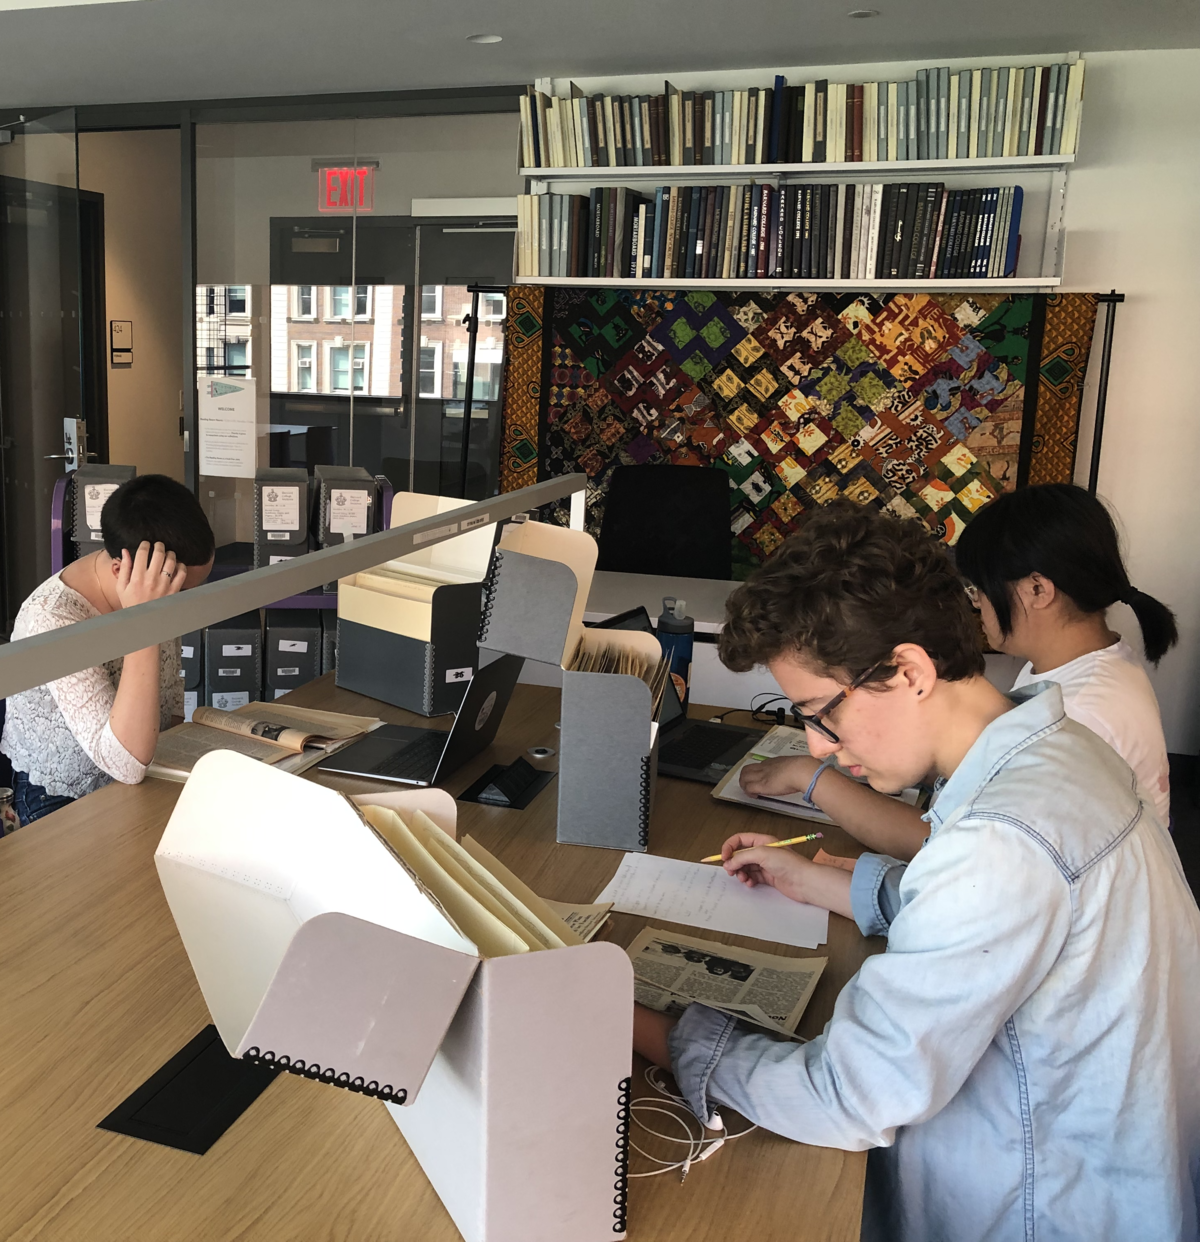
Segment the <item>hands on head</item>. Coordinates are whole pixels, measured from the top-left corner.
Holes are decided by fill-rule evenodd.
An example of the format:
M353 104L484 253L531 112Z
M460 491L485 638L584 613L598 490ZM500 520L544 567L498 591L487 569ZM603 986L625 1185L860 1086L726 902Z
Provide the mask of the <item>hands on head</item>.
M153 545L144 540L134 554L124 548L116 575L116 592L121 608L131 607L177 593L183 589L189 568L178 562L174 553L168 551L163 543L158 542Z

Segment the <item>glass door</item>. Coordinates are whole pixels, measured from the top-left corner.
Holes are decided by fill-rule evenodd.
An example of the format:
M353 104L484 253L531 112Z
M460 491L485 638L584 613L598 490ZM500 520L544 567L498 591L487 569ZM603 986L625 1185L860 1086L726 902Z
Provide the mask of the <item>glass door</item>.
M514 228L497 225L476 226L420 223L416 250L420 298L412 386L417 396L413 432L413 490L476 499L494 494L498 487L501 391L507 285L511 275Z
M0 140L0 491L1 626L6 634L23 599L50 573L51 507L54 484L63 474L63 419L96 418L97 411L85 409L81 358L80 235L76 118L72 108L24 124L8 125L0 114L0 127L12 141Z

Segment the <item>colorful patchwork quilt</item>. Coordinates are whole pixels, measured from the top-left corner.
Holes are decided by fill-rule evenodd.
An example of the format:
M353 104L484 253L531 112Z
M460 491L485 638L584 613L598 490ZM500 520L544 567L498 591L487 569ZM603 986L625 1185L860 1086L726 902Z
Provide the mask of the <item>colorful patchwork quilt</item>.
M588 528L598 534L608 479L616 466L652 463L715 467L728 474L735 577L743 577L776 548L804 512L841 496L927 524L932 535L952 545L975 512L998 492L1031 482L1071 481L1080 401L1098 304L1092 294L999 296L979 293L826 294L748 291L655 291L517 286L509 289L500 490L507 491L565 473L588 474ZM566 502L548 514L565 523Z

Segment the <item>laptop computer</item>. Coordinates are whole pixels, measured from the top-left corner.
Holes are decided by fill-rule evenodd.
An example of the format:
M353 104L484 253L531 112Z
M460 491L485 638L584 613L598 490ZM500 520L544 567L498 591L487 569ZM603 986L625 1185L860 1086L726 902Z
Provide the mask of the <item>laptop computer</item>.
M520 657L505 655L480 668L470 682L450 731L386 724L316 765L320 770L416 786L430 786L439 783L485 749L494 740L525 660Z
M764 732L760 729L688 719L672 680L668 678L659 715L658 773L715 785L743 758ZM595 628L632 629L654 633L646 607L640 607L593 624Z

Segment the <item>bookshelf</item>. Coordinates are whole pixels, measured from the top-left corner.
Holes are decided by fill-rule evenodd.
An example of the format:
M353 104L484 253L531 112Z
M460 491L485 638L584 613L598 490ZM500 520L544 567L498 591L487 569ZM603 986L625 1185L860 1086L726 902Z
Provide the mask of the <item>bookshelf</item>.
M1019 226L1020 246L1014 274L1007 276L948 278L915 277L860 279L787 278L776 276L746 278L517 275L514 283L590 287L656 288L866 290L905 287L933 291L967 290L1021 292L1053 290L1062 284L1065 204L1069 172L1074 164L1082 112L1082 87L1074 96L1075 113L1069 140L1060 154L1056 138L1053 153L916 159L686 164L627 163L621 166L561 164L530 166L519 157L527 148L522 143L517 160L527 195L587 195L590 189L623 188L653 199L656 187L770 186L782 195L784 187L838 183L856 186L941 182L948 191L1021 186L1025 198ZM663 89L662 79L632 77L575 82L541 78L535 89L579 105L579 126L587 124L585 95L596 92L613 97ZM720 95L722 87L742 88L770 82L770 72L763 70L694 74L678 80L684 89ZM859 74L882 79L904 74L910 66L898 63L882 66L845 65L835 69L799 71L801 85L808 77L849 78ZM1024 64L1044 67L1057 60L1074 67L1079 58L1074 52L1064 57L1026 57ZM952 61L951 73L984 67L996 61ZM1010 152L1025 144L1011 141L1012 129L1006 129L1004 142ZM1020 111L1016 100L1007 122L1010 128ZM882 112L876 132L882 144ZM726 127L725 152L730 151ZM558 150L570 151L569 143Z

